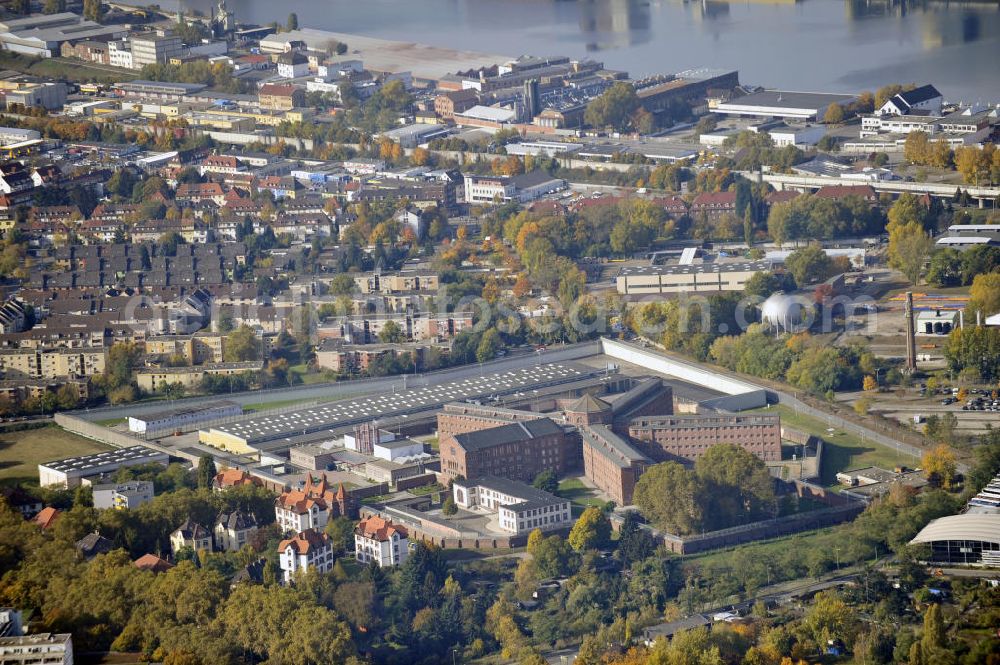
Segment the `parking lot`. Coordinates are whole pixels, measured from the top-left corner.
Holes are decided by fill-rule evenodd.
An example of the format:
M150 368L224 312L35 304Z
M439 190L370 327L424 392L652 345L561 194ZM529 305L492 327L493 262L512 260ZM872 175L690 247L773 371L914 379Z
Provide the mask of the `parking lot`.
M953 414L957 422L957 431L961 434L973 435L985 432L988 426L1000 427L1000 397L995 390L985 386L973 387L949 386L943 386L929 393L919 384L913 388L882 392L862 392L846 393L839 397L844 401L854 402L863 397L872 400L869 411L921 429L928 416L935 415Z

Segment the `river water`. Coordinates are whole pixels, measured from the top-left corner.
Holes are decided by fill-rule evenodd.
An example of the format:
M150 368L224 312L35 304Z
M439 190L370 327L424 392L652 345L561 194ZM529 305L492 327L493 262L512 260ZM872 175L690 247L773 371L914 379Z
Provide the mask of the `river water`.
M609 68L626 70L633 76L703 67L739 69L741 82L793 90L855 92L894 82L933 83L952 101L1000 102L1000 1L967 3L842 0L748 0L735 2L658 0L284 0L228 0L239 22L266 24L275 21L284 24L290 11L297 13L299 26L499 54L563 55L600 59ZM212 12L214 0L183 0L186 11ZM160 0L160 7L173 11L178 0Z

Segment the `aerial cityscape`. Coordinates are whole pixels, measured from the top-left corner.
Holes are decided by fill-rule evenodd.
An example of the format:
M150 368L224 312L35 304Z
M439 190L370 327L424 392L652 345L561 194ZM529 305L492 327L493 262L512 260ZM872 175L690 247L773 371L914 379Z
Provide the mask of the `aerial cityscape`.
M255 0L2 0L0 25L0 665L572 665L1000 665L1000 149L1000 3L898 0L519 0L295 0L280 6Z

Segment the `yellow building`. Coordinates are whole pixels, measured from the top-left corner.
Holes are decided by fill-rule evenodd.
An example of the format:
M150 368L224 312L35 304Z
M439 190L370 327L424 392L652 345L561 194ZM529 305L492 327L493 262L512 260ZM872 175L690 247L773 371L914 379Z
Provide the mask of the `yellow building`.
M138 387L147 392L157 392L163 390L166 386L178 384L187 389L198 388L205 375L226 376L238 375L250 372L260 372L263 368L263 363L258 361L252 362L220 363L188 367L167 367L142 370L136 373L136 379Z
M107 363L107 350L103 348L43 349L16 349L0 351L0 377L7 379L52 379L66 377L88 377L103 373Z

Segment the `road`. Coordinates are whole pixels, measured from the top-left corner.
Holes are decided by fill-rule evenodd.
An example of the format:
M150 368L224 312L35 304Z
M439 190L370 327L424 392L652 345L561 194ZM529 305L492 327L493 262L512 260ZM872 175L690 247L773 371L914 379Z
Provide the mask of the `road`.
M295 386L287 388L215 395L215 399L231 400L245 406L278 402L301 401L304 407L311 403L440 384L485 374L507 371L544 363L568 362L600 353L597 341L578 344L552 347L541 353L516 354L486 363L479 363L421 374L368 379L348 380L330 383ZM157 401L76 411L72 415L91 421L115 420L131 416L147 415L168 409L201 404L210 397L193 397L177 400Z

